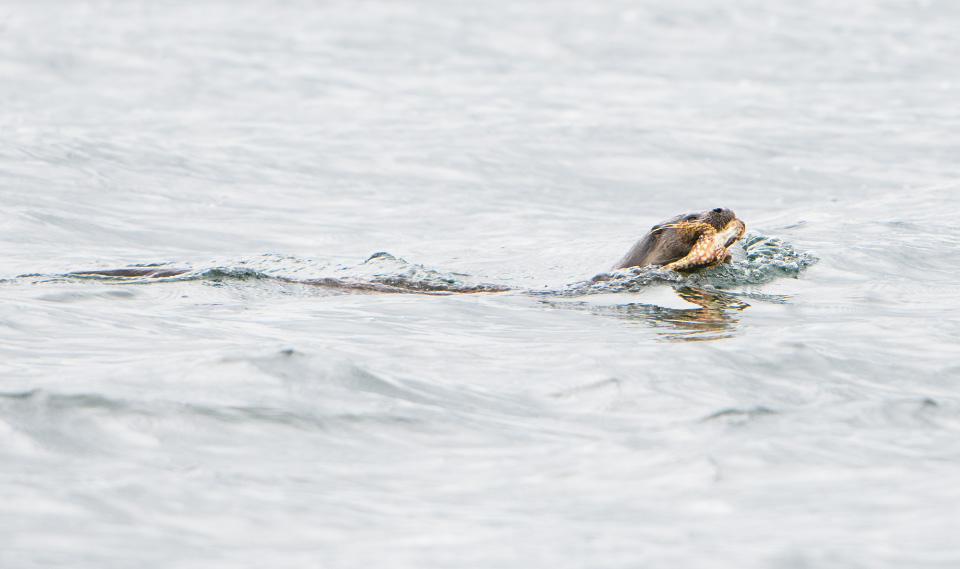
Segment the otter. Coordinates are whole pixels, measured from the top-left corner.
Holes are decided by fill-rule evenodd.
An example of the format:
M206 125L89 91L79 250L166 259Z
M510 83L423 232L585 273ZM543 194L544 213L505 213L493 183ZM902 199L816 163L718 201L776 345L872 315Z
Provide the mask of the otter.
M743 236L745 223L737 218L733 211L725 208L716 208L710 211L680 215L655 225L641 240L637 242L612 270L634 267L654 266L676 271L687 272L716 265L730 260L731 255L728 248ZM356 291L431 294L448 294L474 292L503 292L511 289L499 285L452 286L443 290L430 290L407 286L397 286L388 280L381 279L370 282L356 282L330 278L299 281L280 276L280 281ZM68 273L74 275L137 278L169 278L189 273L189 269L150 266L121 269L83 271Z
M745 223L736 217L732 210L725 208L717 208L707 211L680 215L657 224L640 240L636 243L612 270L634 267L656 266L675 271L686 272L717 265L730 260L731 256L728 248L741 238L745 230Z
M94 276L118 277L133 278L165 278L177 276L187 273L190 269L152 267L138 267L134 268L101 270L70 272L69 275Z

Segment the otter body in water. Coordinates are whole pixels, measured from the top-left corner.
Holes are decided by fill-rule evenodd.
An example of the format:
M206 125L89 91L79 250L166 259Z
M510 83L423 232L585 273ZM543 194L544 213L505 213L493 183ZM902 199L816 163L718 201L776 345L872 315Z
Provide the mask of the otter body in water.
M647 235L635 244L613 270L632 267L657 266L672 270L686 272L716 265L730 259L729 247L743 235L745 224L730 210L723 207L707 211L677 216L654 226ZM375 279L369 283L329 278L300 281L279 276L280 281L346 290L391 293L447 294L475 292L503 292L511 289L496 285L443 286L438 288L414 286L409 283L396 284L389 279ZM121 269L84 271L69 274L77 275L131 278L170 278L188 273L189 269L153 266Z
M164 278L178 276L189 272L189 269L154 267L136 267L134 268L103 270L85 271L71 272L70 275L99 276L114 277L137 278Z
M680 215L655 225L646 236L636 243L613 270L632 267L657 266L676 271L689 271L717 265L730 259L729 247L743 236L746 224L737 218L733 211L725 208L716 208L710 211Z

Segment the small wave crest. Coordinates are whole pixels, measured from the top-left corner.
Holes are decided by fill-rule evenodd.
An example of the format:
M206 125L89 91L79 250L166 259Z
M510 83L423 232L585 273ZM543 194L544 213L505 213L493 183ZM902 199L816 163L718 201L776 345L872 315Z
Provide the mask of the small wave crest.
M349 277L336 279L347 285L368 284L378 285L408 292L453 293L499 292L510 290L508 287L493 284L470 282L469 275L458 273L444 273L427 268L422 265L408 262L387 252L379 252L372 255L358 267L350 268L349 272L354 274Z

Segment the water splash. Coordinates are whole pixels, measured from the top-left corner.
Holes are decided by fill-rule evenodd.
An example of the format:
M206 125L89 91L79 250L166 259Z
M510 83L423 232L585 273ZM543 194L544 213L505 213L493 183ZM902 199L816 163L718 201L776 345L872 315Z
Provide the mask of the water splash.
M697 276L707 279L709 283L718 288L763 284L779 278L797 278L802 271L816 263L820 259L811 253L797 251L793 246L779 238L748 232L740 243L743 254L743 258L735 258L732 262L711 268Z
M348 286L355 284L371 284L389 287L408 292L448 293L504 292L511 289L501 285L471 282L468 275L460 273L444 273L410 262L386 252L379 252L373 254L359 266L340 270L350 273L350 276L337 279Z
M653 284L664 283L679 287L718 290L763 284L779 278L797 278L802 271L818 261L817 257L809 253L798 251L781 239L748 232L740 243L731 248L734 255L733 261L690 274L680 273L660 267L632 267L598 275L591 280L574 284L560 291L542 291L534 294L566 296L574 296L631 292L639 292Z

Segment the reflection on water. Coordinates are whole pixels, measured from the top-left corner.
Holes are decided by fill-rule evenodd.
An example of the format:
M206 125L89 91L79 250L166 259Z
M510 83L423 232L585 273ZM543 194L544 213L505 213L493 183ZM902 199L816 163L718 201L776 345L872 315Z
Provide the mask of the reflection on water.
M687 309L669 308L651 304L635 303L612 305L601 305L585 302L573 302L541 301L553 308L583 310L599 315L628 320L640 321L663 330L659 332L660 340L672 342L707 341L732 337L736 334L739 320L736 313L750 306L736 296L726 293L685 286L674 289L681 298L700 307Z

